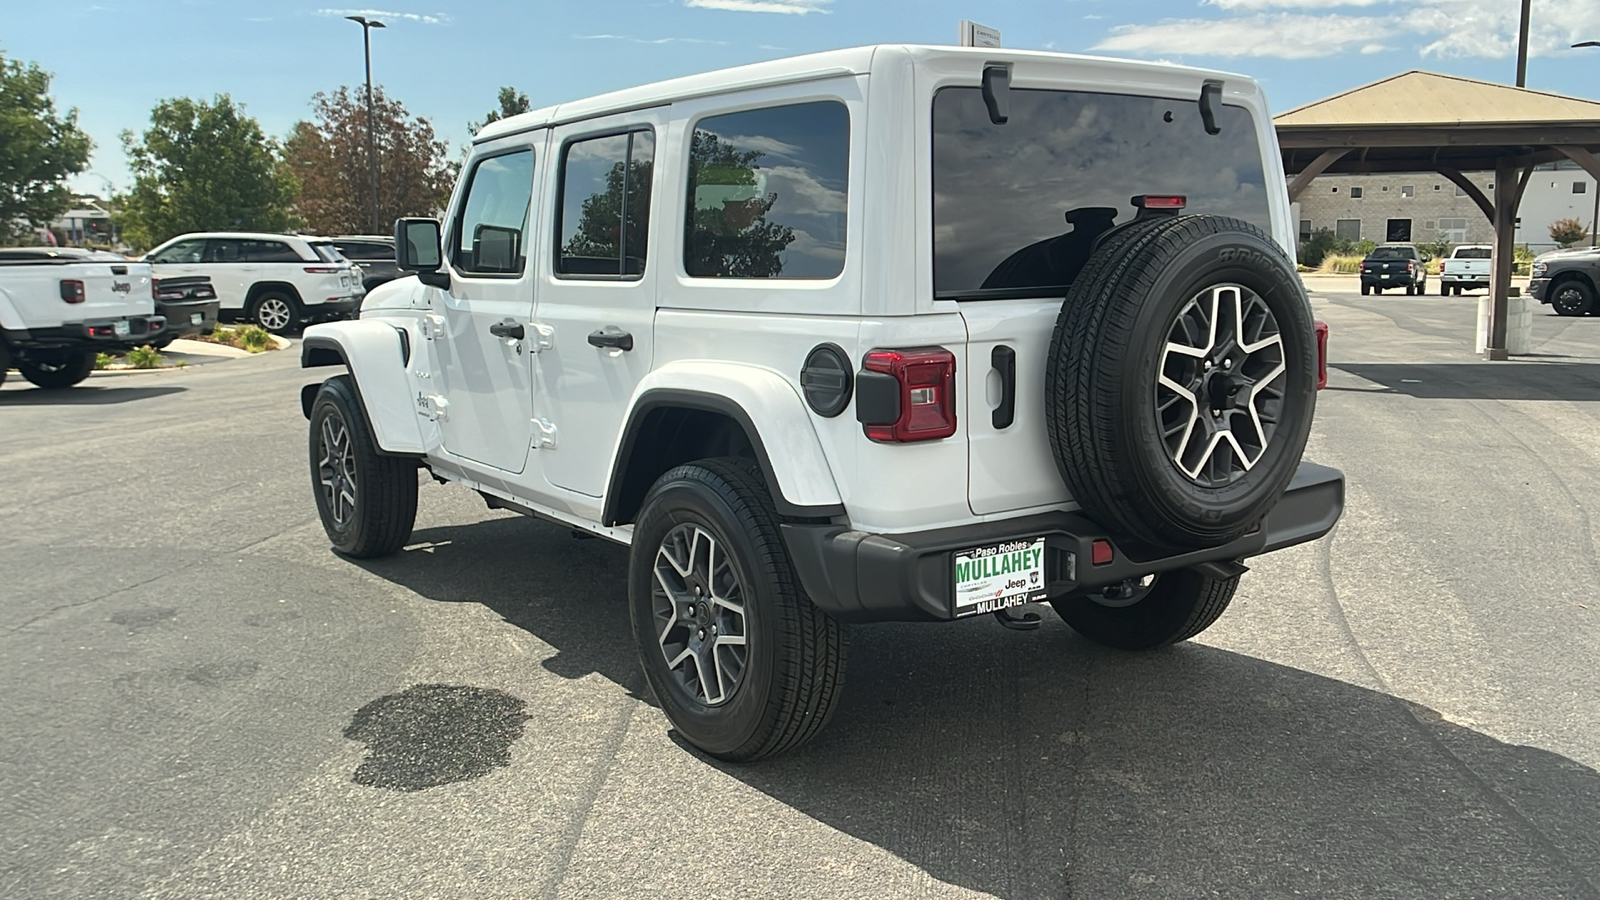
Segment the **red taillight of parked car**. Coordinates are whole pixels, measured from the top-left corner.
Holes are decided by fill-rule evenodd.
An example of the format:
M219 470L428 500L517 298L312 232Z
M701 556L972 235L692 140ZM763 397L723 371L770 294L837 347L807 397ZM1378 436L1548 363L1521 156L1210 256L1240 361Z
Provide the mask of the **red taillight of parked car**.
M1317 377L1316 388L1320 390L1325 388L1328 380L1327 367L1327 348L1329 336L1329 325L1325 322L1319 320L1314 323L1317 351Z
M303 271L312 274L338 274L340 270L336 267L306 266Z
M60 298L70 304L83 303L86 298L86 291L84 283L80 280L68 280L64 279L59 282Z
M896 383L897 414L892 421L863 422L866 437L876 442L901 443L940 439L954 435L957 426L954 395L956 360L953 353L941 346L893 350L882 349L870 351L863 361L863 370L892 377Z

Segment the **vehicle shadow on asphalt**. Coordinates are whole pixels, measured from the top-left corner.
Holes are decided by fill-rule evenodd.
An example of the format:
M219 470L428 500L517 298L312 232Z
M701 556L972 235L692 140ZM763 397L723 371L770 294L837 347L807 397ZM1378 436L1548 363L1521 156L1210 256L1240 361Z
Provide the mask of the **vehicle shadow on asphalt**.
M627 615L625 582L628 549L602 539L575 540L567 529L518 516L484 520L471 525L416 530L405 550L389 558L352 561L375 575L402 585L425 598L441 602L482 604L556 649L556 654L542 662L547 671L575 680L596 672L654 704L640 673Z
M39 406L108 405L135 401L187 391L186 387L177 386L145 387L103 387L82 385L60 391L35 388L0 391L0 406Z
M1420 399L1467 399L1557 401L1600 401L1600 363L1503 361L1494 363L1476 362L1452 363L1336 363L1329 366L1383 386L1387 390L1329 386L1328 390L1370 393L1401 393Z
M1078 637L1052 615L1042 629L1025 633L1006 630L987 617L949 624L854 627L846 691L834 720L812 744L760 764L732 765L685 752L815 820L903 859L940 881L1004 898L1129 896L1512 897L1596 896L1600 878L1600 773L1553 752L1501 742L1406 701L1320 675L1193 643L1144 654L1110 652ZM596 673L645 696L626 617L624 549L598 540L574 541L564 529L517 517L418 531L406 553L360 565L435 601L481 603L557 650L544 667L571 679Z

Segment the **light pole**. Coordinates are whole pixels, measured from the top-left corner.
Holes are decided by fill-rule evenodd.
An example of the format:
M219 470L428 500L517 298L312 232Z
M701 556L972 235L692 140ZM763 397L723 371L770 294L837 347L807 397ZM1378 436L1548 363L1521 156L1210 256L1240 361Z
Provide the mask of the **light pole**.
M1600 181L1595 184L1595 203L1593 216L1591 220L1591 249L1600 246ZM1600 47L1600 41L1585 41L1571 45L1573 49L1589 47Z
M377 171L375 153L374 114L370 44L370 29L387 27L381 21L368 19L358 15L345 17L361 25L363 30L366 76L367 151L371 233L377 234L382 232L378 218L377 189Z

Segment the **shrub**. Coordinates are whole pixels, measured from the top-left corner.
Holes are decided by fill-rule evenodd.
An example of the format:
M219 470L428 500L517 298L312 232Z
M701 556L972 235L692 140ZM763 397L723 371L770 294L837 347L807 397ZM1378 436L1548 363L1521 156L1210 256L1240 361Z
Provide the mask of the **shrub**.
M1569 248L1579 243L1588 236L1588 231L1581 221L1575 218L1563 218L1550 223L1548 227L1548 232L1552 240L1563 248Z
M1367 239L1361 239L1353 243L1349 252L1353 254L1364 258L1372 253L1377 246L1375 242Z
M1318 271L1324 274L1359 274L1364 256L1352 254L1330 254L1324 258Z
M247 324L233 330L233 342L235 346L253 353L262 352L275 345L269 332L259 326L252 324Z
M97 351L94 366L95 370L105 370L116 361L116 357L111 354Z
M1349 240L1336 237L1333 231L1325 228L1315 230L1307 240L1300 243L1298 250L1299 263L1315 268L1321 264L1326 256L1332 253L1350 252L1350 244Z
M132 368L139 369L150 369L161 368L165 361L163 356L149 344L128 350L126 357L127 361Z

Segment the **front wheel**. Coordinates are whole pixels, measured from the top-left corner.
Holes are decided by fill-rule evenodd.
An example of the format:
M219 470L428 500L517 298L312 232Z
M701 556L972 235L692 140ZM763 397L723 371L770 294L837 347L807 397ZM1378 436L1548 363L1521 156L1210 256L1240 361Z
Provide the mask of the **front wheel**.
M1144 650L1179 642L1196 636L1216 621L1229 605L1239 582L1239 576L1218 580L1192 569L1181 569L1127 582L1092 593L1050 600L1053 608L1075 631L1094 642L1122 650Z
M1569 279L1558 284L1551 288L1551 305L1557 314L1563 316L1583 316L1595 308L1595 295L1593 289L1583 282L1575 279Z
M362 413L361 402L348 375L339 375L325 382L313 403L309 434L309 459L316 504L325 532L336 551L355 558L374 558L392 554L407 542L414 524L418 494L417 467L407 459L382 455Z
M65 389L78 384L87 378L94 368L95 352L86 350L54 350L33 353L16 361L16 366L26 380L43 389Z
M781 535L770 492L755 466L735 459L713 459L681 466L664 474L648 492L631 543L628 591L631 623L645 677L671 723L689 743L718 758L741 762L761 759L800 745L820 731L830 717L842 691L846 646L845 628L811 603L801 588Z

